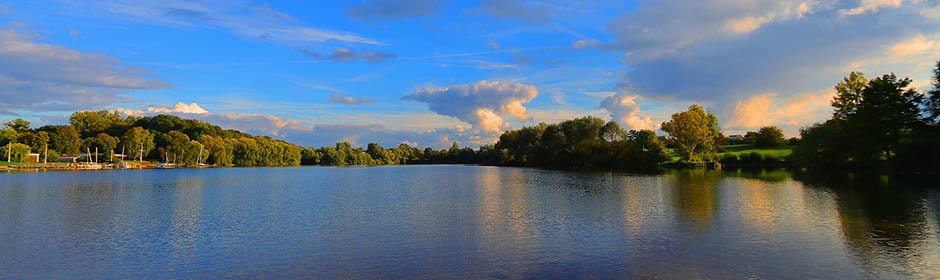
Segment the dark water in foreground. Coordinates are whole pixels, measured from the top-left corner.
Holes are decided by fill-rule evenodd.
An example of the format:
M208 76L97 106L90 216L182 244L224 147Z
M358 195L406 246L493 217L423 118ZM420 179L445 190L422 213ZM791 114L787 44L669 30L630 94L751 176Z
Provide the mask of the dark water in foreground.
M276 168L20 173L0 174L0 278L323 278L623 278L657 276L665 278L735 278L750 277L789 278L932 278L940 276L940 189L917 187L881 177L831 176L824 179L795 178L787 172L741 173L691 171L649 176L603 173L569 173L528 169L463 166L411 166L362 168Z

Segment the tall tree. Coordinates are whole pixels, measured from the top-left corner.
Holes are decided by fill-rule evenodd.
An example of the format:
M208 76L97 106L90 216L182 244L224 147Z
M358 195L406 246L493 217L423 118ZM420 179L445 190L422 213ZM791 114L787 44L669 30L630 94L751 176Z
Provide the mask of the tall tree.
M20 138L19 134L16 130L9 128L0 128L0 145L5 145L9 143L15 142Z
M684 160L692 160L696 152L707 152L715 150L715 141L720 135L720 131L717 130L717 117L713 114L706 112L702 106L693 103L687 111L673 114L670 120L665 122L661 125L661 129L669 134L669 141L675 144Z
M82 140L77 129L71 125L55 126L55 132L52 134L51 139L52 146L54 150L67 155L75 155L77 154L82 143Z
M70 117L70 123L78 130L82 137L91 137L101 132L105 132L113 126L122 123L124 119L116 112L103 111L82 111L73 113Z
M186 134L178 131L171 131L160 136L160 141L163 145L158 150L165 161L183 163L185 158L190 150L191 140Z
M934 123L940 123L940 61L938 61L935 68L933 70L932 80L932 84L933 88L928 92L928 99L926 103L930 121Z
M154 138L154 134L148 130L141 127L134 127L129 130L122 136L120 145L124 146L126 151L130 156L132 158L142 158L146 159L150 153L155 147Z
M923 95L911 87L912 80L908 78L899 78L893 74L887 74L870 81L868 87L863 90L861 102L857 107L855 114L850 116L849 120L852 125L860 134L864 134L871 138L877 149L884 152L884 156L889 156L904 135L909 134L919 126L923 124L920 108L924 100Z
M0 161L19 162L25 162L30 151L30 147L24 144L18 143L11 143L2 147L2 158Z
M855 114L862 101L862 96L865 89L868 88L869 81L862 72L851 72L848 77L844 77L842 81L838 83L835 87L837 94L831 103L834 109L833 118L839 120L847 120L850 116Z
M19 141L31 147L32 151L40 151L45 148L46 148L50 140L50 136L48 132L42 131L36 132L26 132L22 133Z
M757 133L756 140L756 145L760 147L771 147L782 146L786 144L783 131L779 128L775 126L767 126L759 129Z
M102 132L93 137L86 138L83 142L83 147L92 152L99 151L97 152L103 155L108 155L117 147L118 143L118 139L107 134Z
M16 119L5 123L5 126L19 133L23 133L29 131L30 129L30 122L19 118Z
M206 150L207 157L205 163L214 164L220 166L228 166L233 164L233 149L234 147L231 142L219 136L209 135L203 135L200 139L200 141Z

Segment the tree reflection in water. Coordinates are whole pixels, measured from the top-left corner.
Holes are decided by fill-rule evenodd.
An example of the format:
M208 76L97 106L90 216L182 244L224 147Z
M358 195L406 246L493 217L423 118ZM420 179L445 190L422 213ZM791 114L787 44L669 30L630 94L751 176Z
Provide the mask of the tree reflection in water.
M925 188L925 182L896 179L883 175L859 173L838 173L816 174L805 172L797 172L794 177L810 187L826 188L835 194L840 227L844 243L852 258L870 272L875 271L889 271L902 272L925 267L924 262L937 263L926 267L940 265L940 260L933 259L925 251L929 240L930 207L928 203L929 188ZM933 223L937 221L935 215Z

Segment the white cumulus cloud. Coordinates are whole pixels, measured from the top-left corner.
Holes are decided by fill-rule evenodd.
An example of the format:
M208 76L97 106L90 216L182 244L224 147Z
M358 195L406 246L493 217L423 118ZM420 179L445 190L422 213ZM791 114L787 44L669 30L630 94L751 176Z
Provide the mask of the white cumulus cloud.
M483 80L473 84L455 85L443 88L436 88L430 87L418 89L412 94L404 97L404 99L427 103L431 111L442 115L454 117L471 125L475 128L486 132L497 133L503 130L508 125L504 120L504 116L509 116L521 121L528 120L524 104L529 102L538 96L538 91L535 86L512 82L487 81Z
M601 102L600 107L608 111L610 114L611 119L618 121L628 129L642 130L645 129L654 130L658 129L658 123L653 120L650 116L641 114L641 111L636 101L640 97L637 95L632 95L624 93L620 93L606 98Z

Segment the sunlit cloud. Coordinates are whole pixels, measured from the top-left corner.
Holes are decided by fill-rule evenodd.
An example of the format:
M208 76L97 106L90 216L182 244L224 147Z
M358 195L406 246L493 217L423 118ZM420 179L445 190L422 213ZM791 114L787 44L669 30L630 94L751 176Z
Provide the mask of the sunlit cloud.
M861 15L867 13L875 12L881 9L886 8L895 7L899 7L905 2L902 0L861 0L856 7L840 10L841 15L850 16Z
M486 132L496 133L502 131L508 124L503 120L503 116L510 116L518 120L523 121L528 119L524 103L528 103L538 96L538 90L533 86L519 83L492 81L480 81L474 84L456 85L443 88L426 87L418 90L402 99L427 103L431 111L442 115L454 117L469 124L476 128Z
M12 114L16 111L28 111L32 112L76 110L93 106L99 106L129 101L128 92L132 90L166 88L170 85L160 80L146 78L148 73L140 69L125 67L116 59L105 55L87 53L57 45L40 42L40 38L30 34L0 26L0 69L0 110Z
M750 130L752 131L764 126L779 126L790 136L797 136L799 128L811 125L831 116L832 110L829 104L835 94L831 89L826 91L805 93L789 97L780 96L774 93L759 94L737 102L731 115L723 126L725 130L740 132Z
M643 130L654 130L658 129L659 125L651 116L642 114L636 100L641 97L637 95L632 95L625 93L620 93L606 98L600 103L600 107L608 111L611 119L620 122L626 129Z

